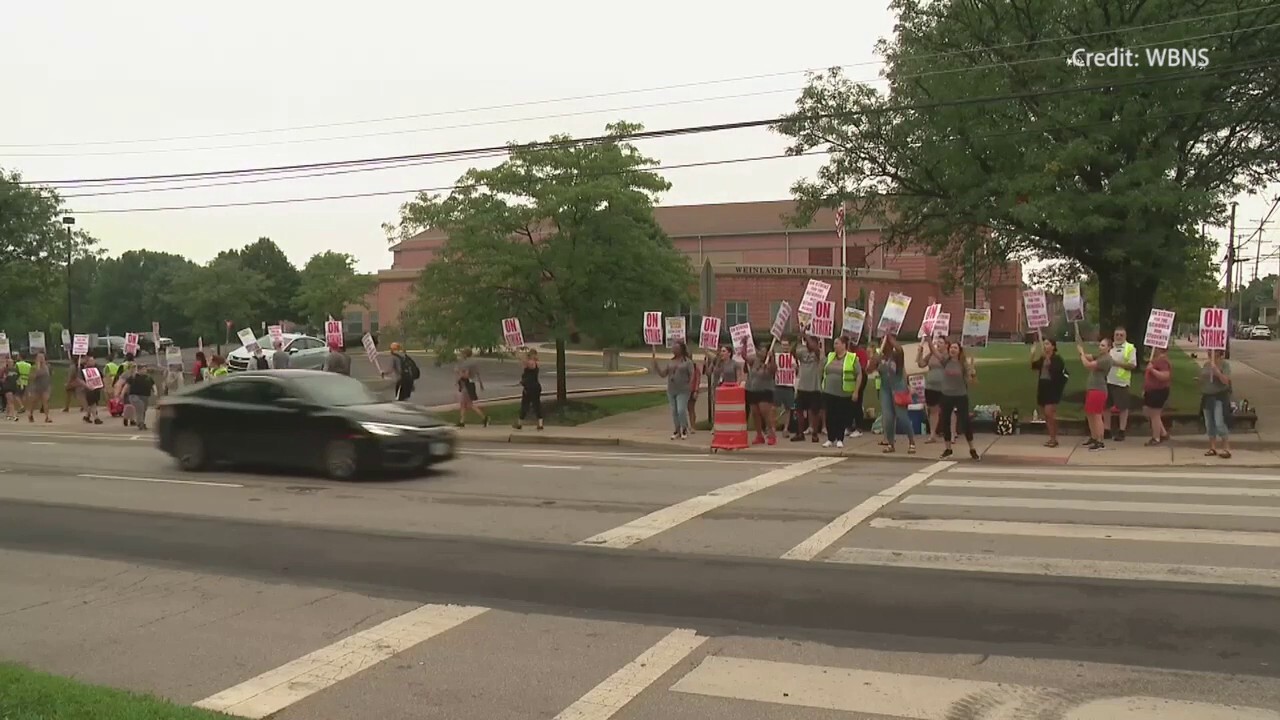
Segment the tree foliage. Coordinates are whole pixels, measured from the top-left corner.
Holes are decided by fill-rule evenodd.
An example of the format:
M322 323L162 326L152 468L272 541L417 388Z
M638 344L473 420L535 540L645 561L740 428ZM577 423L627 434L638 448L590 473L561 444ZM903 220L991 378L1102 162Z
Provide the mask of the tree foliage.
M175 288L183 303L183 310L191 333L212 342L221 342L227 335L225 321L232 321L232 331L248 326L256 328L261 319L254 315L255 309L263 304L265 280L261 274L243 266L235 256L224 256L215 259L205 266L198 266L181 276Z
M224 251L218 255L235 257L244 267L252 269L264 278L263 305L255 310L254 316L274 324L282 320L295 317L294 303L301 286L301 274L276 243L267 237L262 237L238 250Z
M553 136L548 143L509 145L509 159L494 168L468 170L449 196L423 194L402 207L398 224L386 226L391 240L406 240L429 227L446 232L448 239L435 260L424 269L402 322L408 330L433 339L443 349L500 345L500 319L519 316L526 335L549 336L557 343L557 394L565 399L563 347L572 334L582 333L606 343L621 343L640 333L643 312L687 302L694 279L692 268L653 219L653 204L670 185L652 169L658 164L622 138L640 127L622 123L607 126L609 141L575 145L568 136Z
M885 223L890 246L921 244L950 261L943 265L976 271L969 252L978 243L987 267L1019 255L1076 262L1098 278L1100 312L1105 325L1124 323L1138 336L1160 288L1199 270L1201 222L1217 222L1229 197L1260 187L1280 169L1280 81L1274 49L1280 46L1280 6L1270 0L1043 0L1017 3L986 0L892 0L898 19L895 37L881 44L888 87L884 92L851 80L836 69L813 77L778 131L792 139L791 153L830 148L831 158L815 177L794 185L801 221L818 208L849 202L851 224L870 214ZM1132 49L1140 58L1134 67L1077 67L1065 61L1080 46L1091 50ZM1207 48L1209 67L1152 67L1145 61L1147 49Z
M358 273L355 268L355 258L349 254L327 251L313 256L300 273L299 289L294 298L294 305L300 318L309 326L320 328L329 317L340 320L348 305L366 305L366 296L374 289L375 279L371 276Z

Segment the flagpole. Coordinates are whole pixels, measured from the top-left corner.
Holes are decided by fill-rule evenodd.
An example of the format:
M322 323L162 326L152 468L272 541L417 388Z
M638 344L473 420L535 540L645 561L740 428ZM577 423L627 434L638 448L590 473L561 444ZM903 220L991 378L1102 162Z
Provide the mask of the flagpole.
M843 201L836 212L836 222L837 230L841 240L842 247L841 264L842 272L841 311L840 316L843 317L844 308L848 306L847 299L847 276L848 272L847 259L847 234L845 228L845 211Z

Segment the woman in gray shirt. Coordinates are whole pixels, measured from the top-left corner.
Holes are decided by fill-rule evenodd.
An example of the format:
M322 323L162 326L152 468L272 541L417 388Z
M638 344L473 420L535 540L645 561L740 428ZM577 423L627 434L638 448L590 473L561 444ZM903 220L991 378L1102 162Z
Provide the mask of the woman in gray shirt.
M953 435L952 431L953 417L956 427L964 436L968 444L970 457L975 460L979 459L979 455L974 446L969 404L969 383L976 381L976 372L971 358L967 357L960 342L952 342L947 345L945 358L939 364L940 421L945 447L942 458L949 458L953 453Z
M667 389L668 399L671 410L674 430L671 439L687 439L689 432L688 404L693 382L693 363L688 354L686 344L682 341L676 341L673 346L673 356L664 366L660 366L656 357L656 348L653 349L652 361L655 372L667 379Z
M1085 410L1091 437L1083 444L1091 450L1098 450L1104 448L1103 437L1104 430L1103 413L1107 410L1108 398L1107 376L1114 364L1110 355L1111 343L1109 338L1104 337L1099 342L1099 350L1096 356L1086 354L1082 343L1077 339L1077 348L1082 364L1089 373L1086 379Z
M1230 403L1231 391L1231 367L1221 350L1211 350L1208 355L1208 360L1200 370L1199 381L1202 398L1201 406L1209 442L1209 448L1204 456L1215 456L1225 459L1232 457L1229 444L1227 422L1231 415Z
M939 428L939 418L941 414L942 398L942 365L946 361L948 352L948 343L945 338L935 337L931 342L919 342L916 360L917 367L927 368L925 380L925 404L928 412L930 425L930 433L924 443L934 443L940 435Z
M773 415L773 398L776 385L775 380L776 364L768 347L760 344L755 355L749 360L747 368L746 393L749 408L754 410L754 417L757 433L753 444L776 445L776 432Z

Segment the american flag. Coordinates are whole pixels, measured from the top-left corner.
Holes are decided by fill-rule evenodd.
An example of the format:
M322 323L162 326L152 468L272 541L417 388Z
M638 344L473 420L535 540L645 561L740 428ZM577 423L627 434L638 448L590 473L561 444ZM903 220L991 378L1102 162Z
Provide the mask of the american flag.
M839 237L842 238L845 236L845 209L843 205L836 209L835 216L835 225Z

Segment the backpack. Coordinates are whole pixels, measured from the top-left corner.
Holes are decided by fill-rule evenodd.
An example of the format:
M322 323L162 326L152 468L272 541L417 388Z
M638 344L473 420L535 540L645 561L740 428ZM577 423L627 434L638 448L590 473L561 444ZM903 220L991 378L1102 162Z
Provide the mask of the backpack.
M406 354L401 356L401 379L416 380L420 378L420 369L414 360Z

